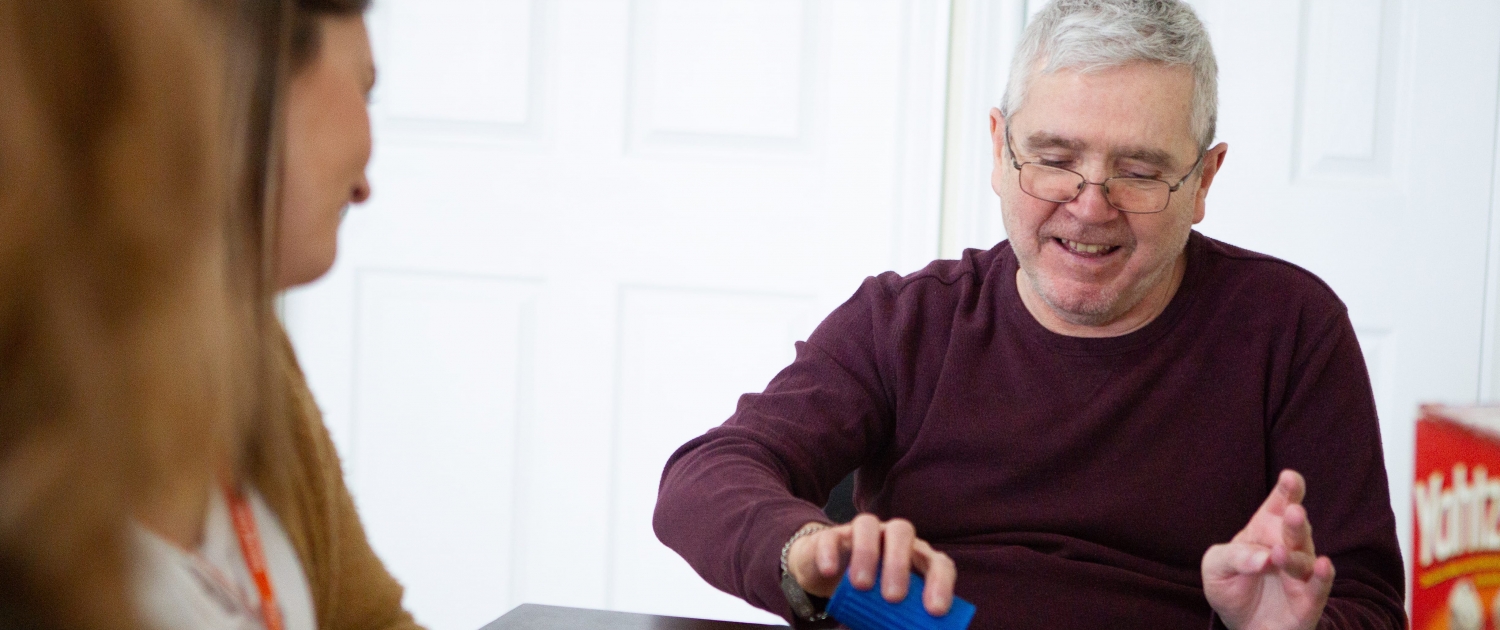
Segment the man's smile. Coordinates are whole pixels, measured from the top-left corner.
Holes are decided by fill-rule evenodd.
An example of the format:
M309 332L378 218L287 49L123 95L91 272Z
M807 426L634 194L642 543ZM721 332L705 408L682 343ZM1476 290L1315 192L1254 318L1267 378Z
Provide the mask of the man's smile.
M1057 237L1052 240L1060 245L1069 252L1075 254L1088 257L1103 257L1113 253L1121 248L1117 245L1097 244L1085 243Z

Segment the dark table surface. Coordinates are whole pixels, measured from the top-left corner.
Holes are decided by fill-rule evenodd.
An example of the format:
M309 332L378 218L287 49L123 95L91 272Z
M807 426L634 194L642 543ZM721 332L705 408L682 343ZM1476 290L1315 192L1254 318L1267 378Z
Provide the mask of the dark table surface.
M714 621L587 609L528 604L522 604L480 630L767 630L787 627L722 621Z

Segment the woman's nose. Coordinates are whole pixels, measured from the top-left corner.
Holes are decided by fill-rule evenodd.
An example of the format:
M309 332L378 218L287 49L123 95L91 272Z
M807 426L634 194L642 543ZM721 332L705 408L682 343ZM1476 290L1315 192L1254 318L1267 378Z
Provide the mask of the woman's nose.
M351 192L350 201L354 204L361 204L368 200L371 194L371 186L366 176L362 176Z

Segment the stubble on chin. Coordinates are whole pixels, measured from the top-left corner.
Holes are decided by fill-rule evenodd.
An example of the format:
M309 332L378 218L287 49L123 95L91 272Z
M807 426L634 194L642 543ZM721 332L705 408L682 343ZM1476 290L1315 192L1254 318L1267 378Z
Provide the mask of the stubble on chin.
M1034 292L1055 315L1073 325L1099 327L1114 323L1131 311L1164 283L1170 281L1176 258L1175 256L1164 261L1139 281L1124 287L1117 287L1113 282L1102 285L1080 285L1067 290L1054 278L1040 270L1034 262L1018 258L1021 268Z
M1108 285L1069 292L1062 291L1053 280L1032 266L1023 264L1022 268L1035 294L1060 318L1074 325L1087 326L1103 326L1113 321L1129 309L1121 298L1121 292Z

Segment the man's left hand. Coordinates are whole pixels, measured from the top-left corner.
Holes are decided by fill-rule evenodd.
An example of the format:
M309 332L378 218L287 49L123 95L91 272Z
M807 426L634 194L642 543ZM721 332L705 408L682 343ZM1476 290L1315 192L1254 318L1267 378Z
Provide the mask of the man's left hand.
M1316 556L1310 523L1301 502L1305 493L1305 481L1296 471L1286 470L1280 474L1277 485L1246 526L1228 543L1213 546L1204 555L1201 566L1205 594L1209 603L1228 627L1235 630L1309 630L1316 627L1327 601L1334 577L1334 569L1330 558Z

